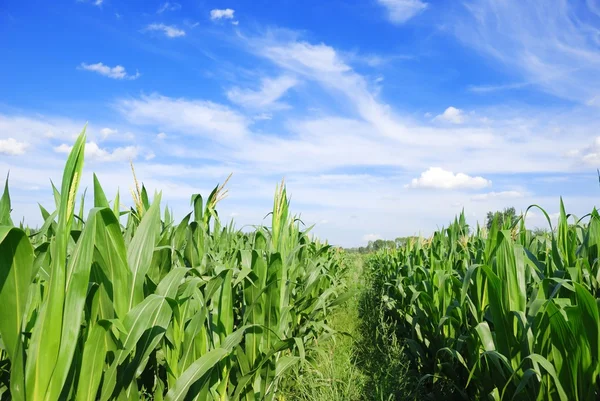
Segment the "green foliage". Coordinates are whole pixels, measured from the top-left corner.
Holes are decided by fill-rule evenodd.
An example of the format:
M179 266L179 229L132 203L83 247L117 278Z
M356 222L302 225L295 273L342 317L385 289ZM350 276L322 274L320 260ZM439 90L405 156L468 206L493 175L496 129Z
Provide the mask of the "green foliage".
M507 224L508 228L515 223L518 217L517 216L516 211L514 207L510 207L500 211L492 212L488 212L486 218L486 227L488 230L491 229L494 220L497 220L498 227L505 227L505 224Z
M409 362L405 354L405 345L400 342L394 331L394 322L386 313L388 299L385 293L385 284L378 275L372 273L371 259L367 261L366 268L366 285L358 300L359 322L358 330L360 334L356 345L357 351L357 364L367 379L365 383L361 400L369 401L410 400L416 395L416 383L409 371Z
M498 218L492 219L489 231L478 230L471 234L463 214L447 228L434 233L431 238L412 241L395 250L385 250L371 257L369 264L376 288L382 291L378 305L385 310L385 317L395 327L395 336L404 346L411 368L419 379L419 392L428 399L501 400L569 400L592 401L600 397L599 311L600 271L598 260L598 247L600 243L600 215L593 209L587 224L577 220L570 224L561 200L561 212L556 233L551 229L546 233L533 233L525 228L524 221L500 222Z
M356 248L347 249L348 252L355 253L366 254L370 253L377 252L384 249L394 249L400 247L404 245L409 241L416 239L418 237L411 236L406 237L399 237L394 240L388 240L378 239L373 241L369 241L366 247L361 246Z
M284 374L306 360L306 356L320 341L333 333L325 323L328 315L341 303L343 269L338 251L309 237L289 211L289 201L283 185L276 191L271 229L259 226L254 233L241 233L232 226L222 227L215 207L225 193L221 184L204 200L199 194L192 197L193 211L177 224L168 208L161 217L160 193L151 198L143 185L135 184L134 207L122 212L118 194L111 207L98 179L94 177L94 206L85 217L83 203L76 205L78 187L83 169L85 136L82 132L67 160L60 191L53 186L56 210L52 213L41 207L44 225L34 233L13 226L10 217L10 199L7 185L0 201L0 390L0 400L29 401L82 400L275 400Z
M318 348L314 349L307 354L306 362L297 366L290 374L285 382L284 395L286 400L293 401L357 401L365 398L365 383L368 379L357 362L360 351L357 345L361 339L359 311L358 303L362 292L362 256L346 254L342 262L348 266L347 273L344 278L351 296L344 306L332 314L326 323L335 330L335 334L321 342Z

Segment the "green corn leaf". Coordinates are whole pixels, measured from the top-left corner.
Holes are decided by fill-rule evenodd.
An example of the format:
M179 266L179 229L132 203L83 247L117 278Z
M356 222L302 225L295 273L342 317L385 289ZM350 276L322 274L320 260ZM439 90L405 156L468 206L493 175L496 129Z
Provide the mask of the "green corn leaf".
M93 174L94 196L94 207L98 207L107 208L109 207L109 203L104 192L100 183L96 175L97 174Z
M228 336L220 347L208 352L193 363L186 369L166 395L165 401L179 401L184 400L190 387L199 380L213 368L223 359L232 352L235 347L240 343L243 337L244 333L248 326L243 326Z
M103 372L106 356L108 349L107 345L108 331L110 324L107 320L104 323L96 322L92 327L84 346L82 360L79 383L76 395L76 401L86 401L96 399Z
M128 268L127 253L119 221L112 210L106 208L101 210L101 224L97 225L95 246L97 250L95 260L102 272L101 278L99 280L103 285L109 299L118 317L122 318L129 312L129 296L132 285L132 273ZM109 318L109 316L104 316L104 318Z
M156 294L163 296L167 298L175 298L175 296L183 278L190 270L186 268L175 268L168 273L161 281L158 286L156 290Z
M8 174L6 179L3 193L0 199L0 226L14 226L10 215L11 211L11 203L8 185L9 178Z
M2 318L0 318L0 336L10 359L12 363L11 380L11 391L13 399L20 401L25 399L24 352L22 336L24 313L29 291L33 261L33 249L27 237L23 231L16 228L0 226L0 305L2 305Z
M144 215L136 232L127 250L127 260L132 273L132 285L129 292L129 300L128 304L130 309L140 303L144 299L143 285L152 260L154 250L160 231L160 201L161 195L158 194L152 205Z
M65 268L67 257L67 250L74 213L75 197L81 177L83 166L84 152L86 137L84 128L74 145L68 158L64 171L59 203L58 207L59 217L56 236L51 246L51 251L53 255L48 293L40 310L38 320L34 328L28 353L26 367L26 391L28 399L41 400L46 399L50 382L60 351L66 283L67 278ZM65 372L57 372L62 376Z
M66 278L64 307L65 315L62 319L63 326L61 332L59 353L46 396L47 400L58 399L62 391L70 370L79 335L88 286L90 273L94 252L94 247L96 231L96 224L102 224L97 221L102 219L102 209L95 208L91 211L85 228L79 239L74 253L69 260ZM110 213L110 209L104 209Z
M128 313L124 319L123 325L126 331L124 335L119 339L122 345L116 354L115 359L106 372L103 383L100 400L106 401L111 398L118 384L122 384L122 377L117 378L117 369L134 350L138 342L147 330L166 329L159 324L169 319L164 319L165 315L170 313L171 309L168 303L164 297L157 295L150 295Z

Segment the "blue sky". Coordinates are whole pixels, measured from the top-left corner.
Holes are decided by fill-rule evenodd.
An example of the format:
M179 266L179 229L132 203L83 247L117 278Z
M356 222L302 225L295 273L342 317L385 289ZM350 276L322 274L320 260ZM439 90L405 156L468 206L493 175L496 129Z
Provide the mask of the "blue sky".
M234 218L238 226L260 223L271 206L276 183L285 177L294 210L321 237L345 246L363 245L367 240L420 233L426 235L451 220L463 207L471 223L484 220L486 212L510 205L522 210L536 202L555 215L561 195L569 211L582 216L597 204L599 187L596 168L600 166L600 1L467 0L463 2L423 0L241 1L168 1L125 2L120 0L58 1L53 2L4 0L0 6L0 175L10 174L15 220L23 218L32 225L40 223L37 203L52 205L49 178L58 183L68 148L86 121L88 125L84 186L91 184L91 172L96 172L109 195L128 192L132 182L127 162L132 158L139 178L152 190L160 190L179 218L188 212L191 193L207 193L232 172L229 197L219 207L223 219ZM530 225L544 226L540 213L529 216Z

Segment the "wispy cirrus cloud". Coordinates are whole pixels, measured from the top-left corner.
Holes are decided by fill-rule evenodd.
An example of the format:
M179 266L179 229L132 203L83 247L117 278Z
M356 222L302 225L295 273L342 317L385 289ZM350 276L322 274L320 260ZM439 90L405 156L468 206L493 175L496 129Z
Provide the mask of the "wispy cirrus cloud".
M226 95L230 101L234 103L250 109L267 109L265 108L276 109L289 108L290 106L284 103L277 101L289 90L298 84L298 80L295 77L287 75L282 75L275 78L263 78L260 86L258 90L246 89L242 89L238 87L234 87L227 91Z
M98 7L101 7L103 4L104 0L77 0L78 3L88 3Z
M508 0L500 2L491 0L473 0L465 3L465 12L455 16L452 25L456 37L464 43L499 62L513 74L522 77L524 82L511 85L492 85L480 87L480 92L520 88L526 85L531 85L555 96L585 104L600 104L597 100L600 92L600 78L597 73L600 66L600 43L598 39L598 30L589 17L597 6L592 0L580 5L562 0L556 0L545 2L532 2L516 0Z
M125 156L137 156L136 171L149 189L164 190L165 199L179 214L187 210L189 193L204 193L233 171L231 198L222 205L223 217L235 212L238 225L260 222L269 206L275 183L285 175L295 208L302 212L305 223L329 221L315 228L319 235L350 246L362 240L365 233L377 233L384 238L430 230L447 221L464 206L472 219L485 218L485 212L508 205L520 207L531 201L530 190L522 188L523 197L510 196L519 186L506 183L518 174L586 171L562 150L586 148L599 124L598 118L579 122L573 113L558 114L531 106L508 112L500 108L471 106L459 100L458 117L468 117L468 124L438 124L393 102L392 96L385 91L388 80L379 83L385 90L379 91L363 64L348 52L319 41L308 41L299 33L272 32L255 37L237 36L245 50L252 54L253 71L233 70L232 106L224 97L220 85L215 93L174 92L168 87L160 87L161 94L120 94L110 105L119 112L91 123L86 151L108 191L130 186ZM65 155L52 150L64 144L65 152L84 122L49 123L35 114L26 119L0 117L0 137L12 137L21 132L36 154L31 166L14 170L14 183L23 187L43 185L48 176L59 177ZM139 133L126 146L116 142L129 130ZM251 77L263 76L266 70L271 78L257 82L256 86L244 85ZM271 109L285 103L295 108L290 112L278 113ZM590 200L578 197L568 205L583 205ZM6 159L0 158L0 169L8 169ZM425 203L430 214L422 216ZM435 107L441 113L446 103ZM550 197L535 200L554 202ZM444 166L433 172L430 166Z
M398 24L403 24L405 23L427 9L428 4L420 0L378 0L378 3L386 9L388 15L388 19L393 23Z
M495 85L470 85L468 88L469 91L476 93L486 93L502 91L521 89L526 88L534 84L530 82L523 82L521 83L514 83Z
M129 80L134 80L140 77L139 71L132 75L127 73L125 67L118 65L111 67L100 62L93 64L81 63L78 69L94 72L100 75L106 76L106 77L120 80L124 79Z
M163 33L166 37L171 38L183 37L187 34L184 30L180 29L173 25L167 25L163 23L153 23L146 26L145 31L152 31L159 32Z
M161 14L166 11L176 11L181 9L181 4L177 3L166 2L161 5L157 11L157 14Z

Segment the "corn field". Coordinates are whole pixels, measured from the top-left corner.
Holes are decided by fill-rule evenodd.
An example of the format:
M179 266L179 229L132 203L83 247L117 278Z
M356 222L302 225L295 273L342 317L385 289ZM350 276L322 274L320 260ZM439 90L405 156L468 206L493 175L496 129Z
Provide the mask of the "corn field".
M221 224L215 207L226 191L221 185L207 197L192 195L193 212L176 223L169 208L162 209L160 192L151 201L145 188L137 184L133 191L134 206L125 211L118 196L110 203L95 175L93 183L93 207L88 210L79 194L86 139L85 130L77 140L67 160L60 189L54 188L55 211L40 207L44 222L40 229L13 226L7 182L0 204L0 399L17 401L94 400L276 400L281 379L289 369L303 362L310 349L331 332L326 319L331 310L344 301L340 255L330 246L312 240L289 210L289 201L283 184L276 190L270 228L260 227L248 234Z
M428 388L430 397L442 385L446 390L445 399L498 400L532 400L589 401L600 399L599 329L600 283L599 253L600 243L600 215L596 210L581 220L567 214L561 199L558 226L553 230L549 216L538 206L528 208L542 210L551 228L547 234L535 235L526 228L523 218L500 227L494 222L489 232L478 227L472 234L462 214L447 228L434 233L431 238L415 240L396 250L384 250L369 259L373 288L377 290L378 301L395 333L405 346L411 367L418 374L420 386Z

